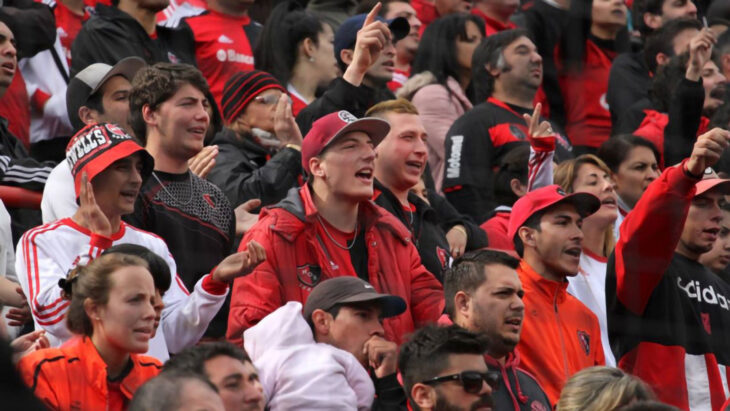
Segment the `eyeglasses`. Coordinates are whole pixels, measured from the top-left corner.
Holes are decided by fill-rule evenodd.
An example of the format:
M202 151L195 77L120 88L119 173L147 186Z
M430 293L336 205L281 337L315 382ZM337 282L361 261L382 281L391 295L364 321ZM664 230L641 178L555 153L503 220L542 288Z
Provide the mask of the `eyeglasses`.
M496 391L499 385L500 377L500 373L497 371L488 371L484 373L476 371L464 371L460 373L438 377L424 381L421 383L431 385L451 381L459 381L465 392L472 394L477 394L482 390L483 382L484 381L490 386L493 391Z
M282 94L268 94L270 95L262 96L256 96L253 100L261 104L266 105L272 105L277 103L281 95Z

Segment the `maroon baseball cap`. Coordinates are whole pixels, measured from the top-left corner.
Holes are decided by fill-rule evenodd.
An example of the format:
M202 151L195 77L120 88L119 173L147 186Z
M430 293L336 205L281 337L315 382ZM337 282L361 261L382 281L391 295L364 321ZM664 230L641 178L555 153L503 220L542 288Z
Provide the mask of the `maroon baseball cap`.
M561 187L557 185L550 185L527 193L516 202L512 208L508 228L508 238L514 239L519 228L535 213L548 208L559 204L568 203L574 206L581 217L586 217L596 212L601 206L600 200L592 194L579 192L567 195Z
M376 118L366 118L358 119L347 111L343 110L337 112L331 113L321 118L314 122L310 130L304 138L301 151L302 155L302 165L304 170L308 175L310 172L308 165L310 159L317 156L323 152L337 139L348 133L358 131L366 133L372 140L374 147L378 145L390 131L390 126L388 122L384 120Z

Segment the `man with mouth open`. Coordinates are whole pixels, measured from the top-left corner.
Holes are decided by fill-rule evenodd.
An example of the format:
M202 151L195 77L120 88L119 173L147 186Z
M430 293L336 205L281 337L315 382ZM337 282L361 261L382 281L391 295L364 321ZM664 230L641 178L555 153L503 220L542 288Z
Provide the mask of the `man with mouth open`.
M730 191L730 180L716 178L702 179L706 168L715 164L730 142L730 131L716 128L698 137L690 157L677 166L667 168L658 179L651 183L633 210L622 223L620 238L608 262L606 284L609 337L619 366L648 383L661 401L686 410L720 409L728 396L728 370L730 366L730 286L701 263L700 255L711 251L721 232L724 198Z
M211 122L205 108L210 104L207 98L208 84L200 71L192 66L182 64L158 63L153 66L142 68L135 77L130 94L130 124L136 135L146 143L146 150L154 157L155 167L141 189L136 201L134 213L124 218L128 223L158 235L166 242L179 268L178 275L189 290L232 251L235 236L236 220L229 200L219 188L212 183L195 175L189 168L188 161L203 149L204 139ZM228 311L225 304L211 323L205 336L215 338L224 338Z
M556 404L563 386L569 377L584 368L605 364L599 321L593 312L576 298L567 293L568 277L578 274L583 241L582 220L600 209L600 200L592 194L581 192L568 195L557 185L551 185L529 192L513 205L508 228L508 236L514 241L515 249L522 259L517 269L524 291L525 315L518 347L523 368L537 377L552 404Z
M385 339L401 344L405 335L426 323L436 321L444 307L442 287L436 278L424 268L409 231L391 214L371 201L373 191L375 148L388 134L390 127L386 121L374 118L357 119L349 112L339 111L318 119L302 143L302 166L309 177L304 187L291 189L285 199L276 205L262 210L259 221L248 231L243 241L255 240L265 246L268 260L248 277L234 283L227 335L229 340L241 344L243 331L289 301L305 302L312 288L325 279L342 276L356 276L370 283L378 292L396 295L406 300L407 308L403 314L384 320Z
M520 355L515 348L519 342L525 310L524 292L516 270L519 265L519 260L503 252L494 250L478 250L466 254L456 261L455 265L445 273L444 290L446 302L446 313L438 323L447 324L452 322L472 332L484 335L490 342L489 348L484 357L489 368L500 373L502 377L498 388L493 394L495 408L499 410L522 410L547 411L552 408L547 396L534 377L520 368Z

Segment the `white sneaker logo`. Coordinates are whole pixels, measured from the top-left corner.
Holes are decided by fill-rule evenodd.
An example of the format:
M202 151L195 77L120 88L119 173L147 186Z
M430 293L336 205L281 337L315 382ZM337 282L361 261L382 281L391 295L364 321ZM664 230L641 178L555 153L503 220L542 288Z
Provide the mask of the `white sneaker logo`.
M218 39L218 41L219 43L232 44L234 43L234 41L225 35L221 35Z

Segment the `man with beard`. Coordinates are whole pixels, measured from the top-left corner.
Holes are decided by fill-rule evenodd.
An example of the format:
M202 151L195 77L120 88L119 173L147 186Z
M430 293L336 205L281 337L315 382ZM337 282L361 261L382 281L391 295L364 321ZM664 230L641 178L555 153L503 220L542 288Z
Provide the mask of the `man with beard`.
M408 342L402 345L398 361L398 367L402 375L405 389L414 411L463 411L492 410L493 402L491 394L497 389L500 377L497 371L489 371L483 357L489 347L488 340L482 335L475 334L455 325L443 327L429 325L414 333Z
M606 284L609 337L619 366L648 383L661 401L686 410L719 409L727 399L728 385L726 376L730 361L727 343L730 339L730 313L729 309L730 286L700 263L700 255L711 250L721 231L722 206L730 189L730 180L714 178L702 179L706 168L715 164L730 142L730 131L716 128L698 137L690 157L677 166L667 168L658 179L651 183L621 227L621 236L608 262Z
M510 217L508 235L514 242L516 251L522 258L517 271L524 290L525 316L518 347L524 369L536 376L552 404L557 403L560 393L568 378L582 369L605 363L598 319L590 309L567 292L568 277L578 274L583 243L582 220L597 211L601 205L598 198L588 193L575 193L568 195L557 185L551 185L529 192L514 204Z
M113 65L123 58L131 56L141 57L148 65L160 62L183 62L195 64L195 57L192 43L177 30L170 29L156 24L156 14L168 6L170 0L118 0L115 7L98 3L93 17L84 24L71 48L72 63L70 76L74 76L81 70L94 63L104 63Z
M456 262L454 266L446 272L444 284L447 314L442 317L440 323L453 323L475 333L484 335L490 342L489 349L484 357L489 369L500 372L503 377L493 397L496 408L500 410L514 409L516 411L524 410L545 411L552 409L549 400L535 378L523 370L519 368L519 354L515 348L519 342L525 306L522 300L524 293L520 280L515 270L519 265L519 260L502 252L490 250L479 250L466 254Z
M478 223L484 222L489 212L494 208L493 187L493 169L510 149L521 144L527 144L528 129L524 114L533 115L533 101L542 80L542 59L527 31L520 29L502 31L490 36L476 48L472 60L472 82L476 90L478 105L457 119L446 134L444 158L446 162L443 184L443 191L446 197L458 211L471 217ZM560 160L568 156L569 144L563 136L557 136L556 154Z

